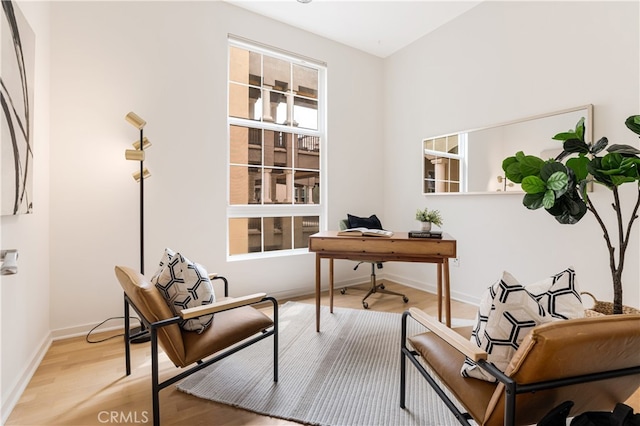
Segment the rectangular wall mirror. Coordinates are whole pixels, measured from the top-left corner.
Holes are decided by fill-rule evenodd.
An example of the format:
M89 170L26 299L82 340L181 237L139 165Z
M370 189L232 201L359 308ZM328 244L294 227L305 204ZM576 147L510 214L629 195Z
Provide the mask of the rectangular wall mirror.
M422 181L423 194L496 193L521 192L521 188L517 185L505 180L501 165L504 158L514 155L518 151L544 158L555 158L562 150L562 142L551 139L558 133L574 128L579 119L585 117L585 141L592 142L593 112L592 104L577 107L530 117L481 128L461 131L445 135L427 138L422 141L423 168Z

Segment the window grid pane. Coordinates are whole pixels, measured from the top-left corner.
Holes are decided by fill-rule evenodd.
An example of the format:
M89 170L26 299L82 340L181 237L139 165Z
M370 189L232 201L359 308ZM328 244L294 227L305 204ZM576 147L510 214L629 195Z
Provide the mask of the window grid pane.
M230 218L229 223L230 232L233 236L230 240L229 250L231 255L235 255L284 250L306 248L309 236L319 231L319 216L280 216L278 217L252 217Z
M254 51L245 42L230 41L229 60L229 207L229 255L273 252L307 248L309 235L319 231L322 194L320 185L322 132L318 125L321 121L319 105L324 101L320 97L321 67L302 65L299 60L277 53L273 55L261 46ZM257 209L264 209L262 215Z

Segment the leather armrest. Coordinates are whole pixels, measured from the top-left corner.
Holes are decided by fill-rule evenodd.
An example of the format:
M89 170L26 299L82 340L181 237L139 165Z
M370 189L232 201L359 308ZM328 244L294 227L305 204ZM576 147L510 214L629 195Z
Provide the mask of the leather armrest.
M262 301L266 297L266 293L257 293L235 298L229 298L209 304L181 310L180 315L182 319L190 319L204 315L231 309L251 304Z
M476 362L480 360L487 360L487 353L459 334L438 321L435 318L428 315L423 311L417 308L410 308L409 310L411 317L435 334L455 349L463 354L467 357Z

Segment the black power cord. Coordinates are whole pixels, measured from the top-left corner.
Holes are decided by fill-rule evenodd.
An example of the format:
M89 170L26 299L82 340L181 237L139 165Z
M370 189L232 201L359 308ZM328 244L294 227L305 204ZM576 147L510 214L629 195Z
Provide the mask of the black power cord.
M97 340L90 340L90 336L95 330L103 325L109 321L114 320L124 319L124 317L112 317L103 321L91 329L86 335L85 340L89 343L100 343L116 338L120 337L124 337L125 333L122 333L110 336L103 339ZM141 324L140 318L136 317L130 317L137 321Z

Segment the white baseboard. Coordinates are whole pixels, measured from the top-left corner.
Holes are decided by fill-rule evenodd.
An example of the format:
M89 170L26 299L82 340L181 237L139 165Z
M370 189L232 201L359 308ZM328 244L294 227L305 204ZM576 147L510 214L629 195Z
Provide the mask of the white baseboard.
M286 299L304 296L315 295L315 287L306 286L284 291L269 293L267 294L279 300L282 299ZM343 280L334 282L334 289L339 289L343 287L348 287L350 286L363 284L367 282L360 277L355 279ZM326 286L322 286L321 291L328 291L328 285L324 285Z
M426 283L423 281L417 281L406 277L393 274L383 273L378 273L376 279L381 280L386 279L393 282L419 290L428 292L433 294L437 294L436 283ZM302 296L307 296L314 293L315 289L307 287L302 287L281 292L277 292L268 294L278 299L284 299ZM362 277L352 278L353 279L342 280L334 282L334 289L359 285L364 285L369 283L368 277L364 279ZM460 292L451 291L451 299L477 306L479 303L480 299ZM321 287L321 291L328 291L328 285Z
M76 326L53 330L51 333L53 341L63 340L65 339L82 336L86 336L90 331L97 327L98 327L95 332L101 332L117 330L122 331L124 327L124 321L121 317L116 318L101 326L99 325L103 323L95 323ZM138 321L133 317L136 317L135 312L131 312L131 326L135 326L139 325Z
M53 340L51 334L47 334L43 339L37 350L36 350L24 371L10 388L8 394L5 399L3 394L2 405L0 409L2 424L5 424L16 405L47 352Z
M426 283L422 281L418 281L405 277L392 274L387 274L380 277L383 279L385 278L391 281L413 288L435 294L437 294L436 283ZM469 295L455 291L450 292L451 299L477 306L479 305L480 299L476 297L470 297Z

